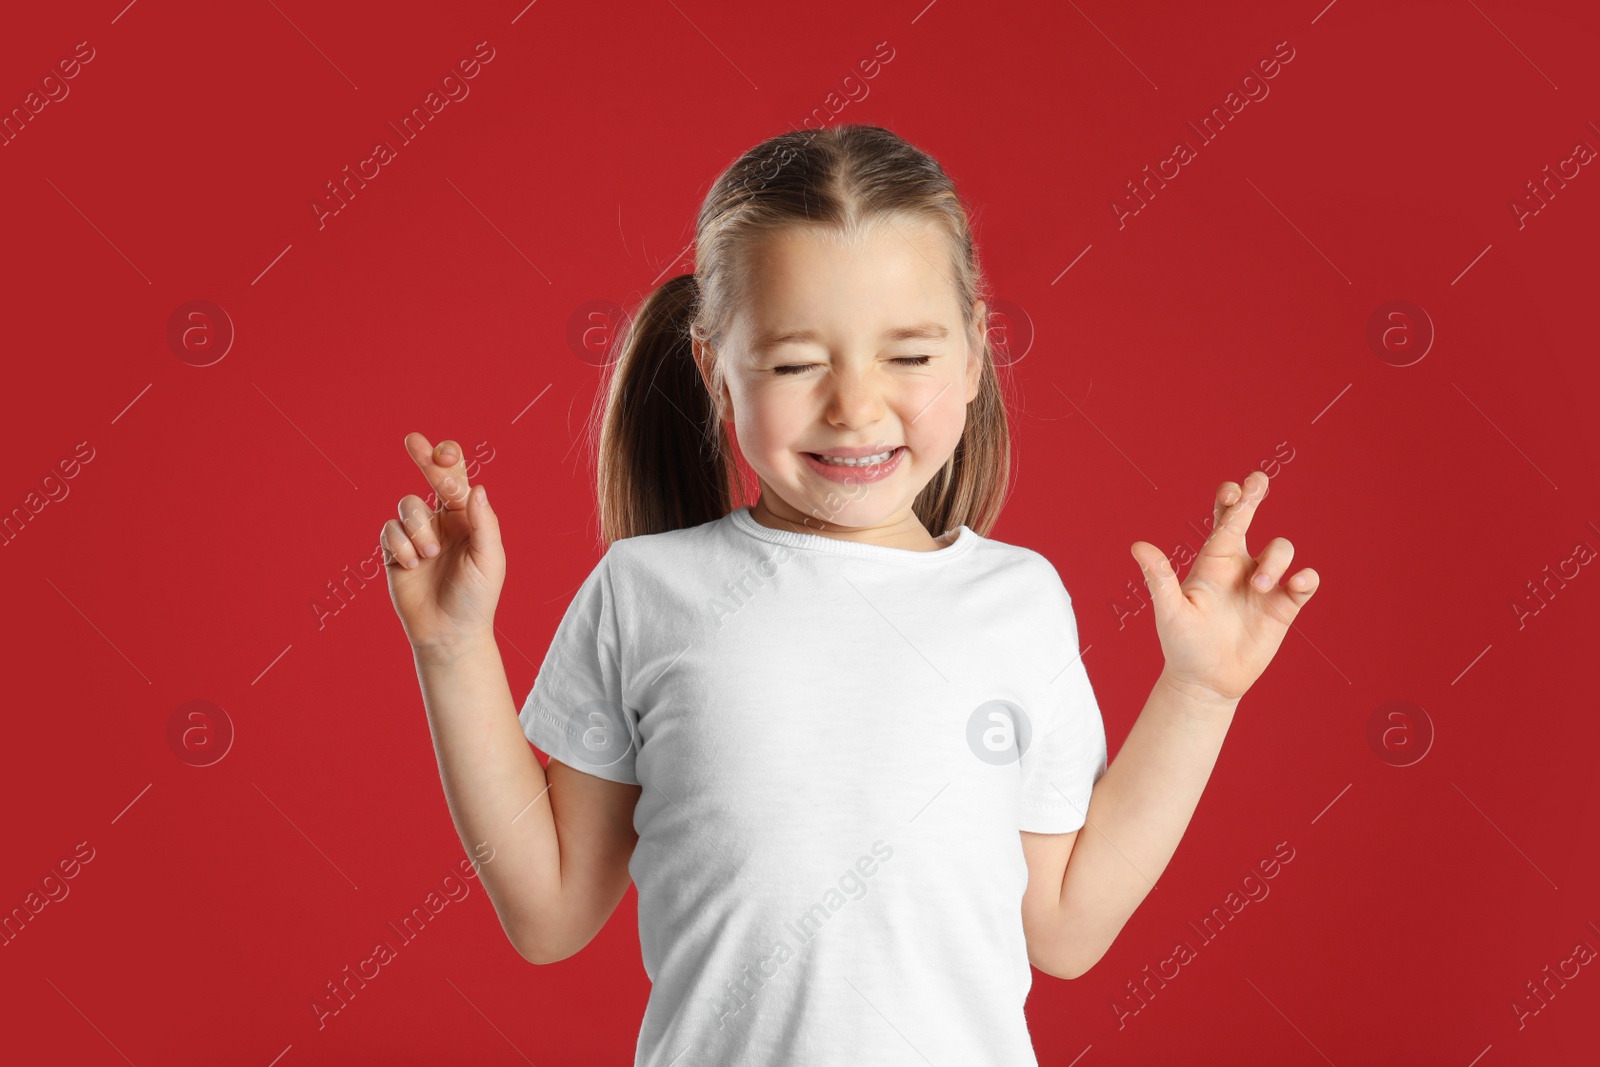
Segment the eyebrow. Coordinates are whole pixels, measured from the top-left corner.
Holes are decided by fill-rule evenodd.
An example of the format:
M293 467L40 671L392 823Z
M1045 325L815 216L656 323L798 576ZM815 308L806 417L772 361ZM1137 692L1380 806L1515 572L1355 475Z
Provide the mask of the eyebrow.
M949 329L938 322L925 322L917 325L898 327L885 331L882 338L884 342L911 340L943 340L949 336ZM804 329L763 336L754 341L750 348L751 352L758 355L783 344L820 343L820 335L814 330Z

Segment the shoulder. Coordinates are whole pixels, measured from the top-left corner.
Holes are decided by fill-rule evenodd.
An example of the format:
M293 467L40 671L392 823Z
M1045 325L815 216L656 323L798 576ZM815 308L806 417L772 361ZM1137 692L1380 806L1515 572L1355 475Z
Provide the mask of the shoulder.
M701 571L724 557L729 545L727 516L695 526L623 538L611 543L601 558L600 564L614 581L649 584L652 578L658 579L669 575Z
M1055 564L1043 553L1025 546L985 538L976 553L985 563L983 584L1003 589L1009 614L1029 619L1034 632L1057 639L1064 634L1073 639L1077 632L1076 614L1071 596Z
M991 569L1010 572L1020 580L1033 584L1035 589L1071 599L1056 565L1041 552L1025 546L983 537L979 547L981 556Z

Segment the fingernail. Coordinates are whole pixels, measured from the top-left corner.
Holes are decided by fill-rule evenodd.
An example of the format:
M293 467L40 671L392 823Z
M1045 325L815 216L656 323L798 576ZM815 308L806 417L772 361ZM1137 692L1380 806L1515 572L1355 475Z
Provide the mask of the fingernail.
M1273 583L1271 576L1264 572L1260 572L1255 576L1254 581L1255 586L1260 590L1264 592L1270 589Z
M438 554L439 550L438 544L434 543L429 543L423 551L423 555L430 558Z

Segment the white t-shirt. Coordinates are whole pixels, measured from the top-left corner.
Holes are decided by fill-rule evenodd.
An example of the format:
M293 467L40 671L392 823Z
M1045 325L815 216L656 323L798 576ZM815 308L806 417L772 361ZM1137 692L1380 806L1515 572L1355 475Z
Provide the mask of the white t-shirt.
M1093 785L1108 766L1103 722L1082 661L1071 601L1053 565L1036 551L985 538L963 524L929 553L764 528L742 508L697 527L618 540L609 547L566 610L518 719L532 744L577 770L643 787L633 818L639 840L630 861L644 968L653 985L636 1047L635 1067L835 1067L841 1063L1036 1066L1023 1009L1032 978L1020 912L1028 874L1018 832L1063 833L1081 828Z

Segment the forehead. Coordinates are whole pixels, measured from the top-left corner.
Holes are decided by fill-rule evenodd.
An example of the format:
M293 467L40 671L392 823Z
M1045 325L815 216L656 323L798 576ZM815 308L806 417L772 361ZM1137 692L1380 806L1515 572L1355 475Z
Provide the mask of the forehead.
M752 253L746 266L746 298L735 310L731 333L748 340L790 330L813 330L830 337L873 335L909 322L943 321L954 330L959 312L948 238L932 223L899 215L874 221L849 234L831 226L789 227L764 239Z

